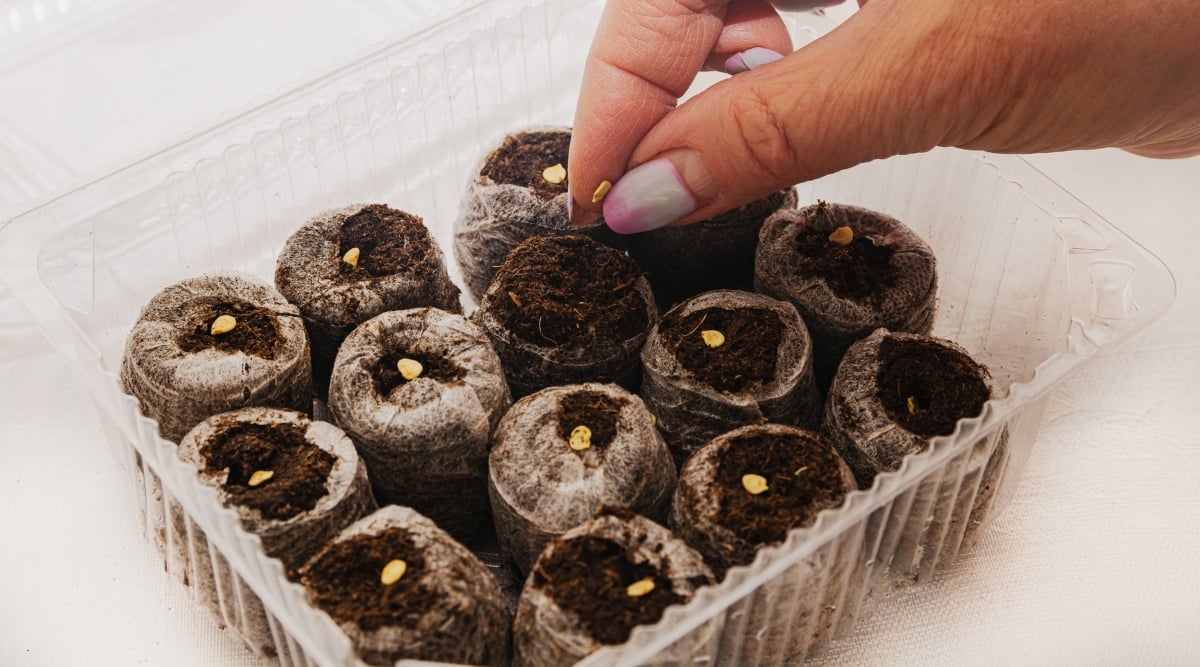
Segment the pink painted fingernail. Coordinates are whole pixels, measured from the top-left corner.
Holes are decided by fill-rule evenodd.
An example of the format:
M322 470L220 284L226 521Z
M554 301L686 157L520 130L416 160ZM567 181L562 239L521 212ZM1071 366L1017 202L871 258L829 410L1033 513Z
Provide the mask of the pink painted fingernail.
M727 59L724 64L725 70L728 74L736 74L752 70L760 66L782 59L783 55L775 51L760 47L754 47L745 51L735 54Z
M642 164L625 174L614 186L604 201L603 209L605 221L609 227L618 233L625 234L639 233L667 225L695 210L697 206L696 199L687 187L675 166L668 159L660 158Z

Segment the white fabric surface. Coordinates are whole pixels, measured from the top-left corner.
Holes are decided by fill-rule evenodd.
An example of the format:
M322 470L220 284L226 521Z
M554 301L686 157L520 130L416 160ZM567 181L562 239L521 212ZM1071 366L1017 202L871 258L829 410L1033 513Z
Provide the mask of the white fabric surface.
M939 579L893 596L852 636L832 647L823 664L1047 664L1200 664L1200 476L1200 263L1200 159L1161 163L1112 151L1037 156L1031 161L1165 260L1175 273L1180 293L1171 312L1147 331L1068 381L1054 396L1026 474L1012 506L994 523L980 544ZM12 324L12 308L0 293L0 636L0 665L120 664L245 665L260 663L187 599L183 587L168 579L152 549L138 533L128 481L118 476L87 396L62 363L30 328ZM110 142L116 127L138 146L153 146L162 139L123 125L71 127L73 143ZM246 35L272 40L273 52L302 54L303 42L286 43L278 31L257 33L242 25ZM205 102L209 110L242 106L247 88L237 87L226 96ZM196 119L177 114L172 124L163 119L144 132L182 132ZM346 43L328 48L353 54L354 24L338 28ZM186 109L184 89L172 90L171 106ZM40 146L64 138L35 135L25 139ZM249 20L268 20L269 14L244 15ZM104 159L88 152L88 166ZM265 49L261 41L240 48Z

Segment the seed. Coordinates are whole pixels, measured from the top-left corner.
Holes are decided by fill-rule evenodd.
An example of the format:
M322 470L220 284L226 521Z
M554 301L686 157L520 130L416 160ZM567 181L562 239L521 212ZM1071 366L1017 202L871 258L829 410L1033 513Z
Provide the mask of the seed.
M221 315L213 321L210 331L212 335L219 335L227 333L231 331L236 327L237 321L233 316L227 315Z
M408 381L414 380L421 376L424 371L423 365L419 361L409 358L400 358L397 363L397 368L402 377Z
M542 175L543 179L548 182L555 185L563 183L566 179L567 174L565 168L560 164L556 164L543 170Z
M916 397L914 396L910 396L906 399L907 409L910 415L915 415L920 409L920 407Z
M395 559L388 562L381 571L381 581L385 586L389 586L395 583L404 576L407 570L407 563L403 560Z
M582 451L591 447L591 442L592 432L586 425L579 425L574 428L570 434L569 441L569 447L575 451Z
M275 473L271 470L256 470L250 477L248 481L248 486L252 487L256 487L273 478Z
M626 590L627 596L636 598L641 597L651 592L655 589L655 585L653 579L649 578L644 578L629 585Z
M596 188L592 196L592 203L600 203L607 196L613 185L611 181L607 180L603 180Z
M357 267L360 256L360 249L356 247L353 247L344 254L342 258L342 261L354 267Z
M703 330L700 333L704 342L708 347L713 349L721 347L725 342L725 337L719 330Z
M844 246L848 245L853 241L854 235L853 230L848 226L837 227L829 236L828 240L833 243Z
M742 478L742 484L746 491L753 495L758 495L768 490L767 480L763 476L755 474L745 474Z

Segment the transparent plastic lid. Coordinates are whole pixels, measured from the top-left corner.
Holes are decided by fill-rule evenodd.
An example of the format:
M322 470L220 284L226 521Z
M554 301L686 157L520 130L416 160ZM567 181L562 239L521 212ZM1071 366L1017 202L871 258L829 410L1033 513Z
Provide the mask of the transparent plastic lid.
M171 2L167 0L0 0L0 90L4 91L0 112L0 219L11 217L23 203L112 170L324 71L457 10L457 0L211 0L204 2Z

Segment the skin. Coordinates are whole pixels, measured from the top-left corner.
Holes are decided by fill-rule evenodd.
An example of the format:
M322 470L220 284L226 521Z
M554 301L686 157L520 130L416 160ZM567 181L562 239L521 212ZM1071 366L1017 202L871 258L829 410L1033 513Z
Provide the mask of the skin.
M795 52L774 7L762 0L609 0L591 49L575 118L569 168L574 222L586 224L601 213L591 194L602 180L616 181L633 166L666 156L677 168L700 206L677 224L705 219L795 183L808 181L869 160L948 146L1014 154L1116 146L1146 156L1169 158L1200 154L1200 12L1190 0L874 0L830 34ZM784 59L729 78L681 105L676 104L701 69L721 69L726 57L757 45L787 54Z

